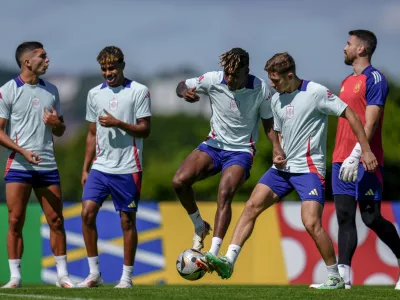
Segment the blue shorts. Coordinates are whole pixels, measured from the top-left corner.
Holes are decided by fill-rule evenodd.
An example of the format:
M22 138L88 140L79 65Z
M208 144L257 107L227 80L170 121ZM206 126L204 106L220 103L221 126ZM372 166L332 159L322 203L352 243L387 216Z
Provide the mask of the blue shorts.
M287 195L294 190L298 193L302 201L310 200L319 202L320 204L324 205L325 195L325 186L317 174L313 173L291 173L280 171L274 168L270 168L261 178L258 183L266 185L272 189L275 194L281 199Z
M6 174L4 178L6 184L15 182L31 184L33 188L41 188L50 186L55 185L60 185L60 179L58 170L40 171L24 170L10 169Z
M233 165L238 165L244 168L246 175L246 181L250 176L250 172L252 165L253 161L253 157L250 153L242 151L229 151L211 147L204 143L202 143L196 148L199 150L208 154L213 160L214 168L215 173L222 172L227 168Z
M333 163L332 168L332 185L333 195L338 195L342 194L351 196L356 198L356 200L382 200L383 184L383 167L379 165L374 173L370 173L364 169L364 167L362 163L359 164L358 173L358 177L356 182L345 182L339 179L339 173L342 163Z
M101 206L108 196L111 194L116 211L132 212L136 212L140 196L142 172L139 172L131 174L111 174L92 169L90 172L84 187L82 200L93 200Z

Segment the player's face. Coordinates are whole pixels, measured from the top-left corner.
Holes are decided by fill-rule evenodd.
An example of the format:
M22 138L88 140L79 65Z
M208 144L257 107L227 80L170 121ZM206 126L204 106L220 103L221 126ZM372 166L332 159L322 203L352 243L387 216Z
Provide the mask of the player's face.
M224 78L226 82L229 89L233 91L236 90L243 88L246 84L248 73L249 75L249 70L246 66L242 68L237 69L232 73L227 70L224 70Z
M293 78L293 73L284 74L280 74L277 72L272 72L267 74L270 80L270 86L280 93L283 93L290 88L290 83Z
M101 65L101 69L102 75L106 80L108 85L114 87L122 85L124 81L124 76L123 72L124 68L124 63L115 63L111 64L107 64Z
M41 48L40 49L36 49L31 52L29 56L29 59L27 60L28 66L32 72L39 76L45 74L48 67L50 61L45 50Z
M358 53L360 50L360 42L356 36L350 36L349 40L348 40L346 45L344 48L344 61L346 65L352 65L354 61L357 57Z

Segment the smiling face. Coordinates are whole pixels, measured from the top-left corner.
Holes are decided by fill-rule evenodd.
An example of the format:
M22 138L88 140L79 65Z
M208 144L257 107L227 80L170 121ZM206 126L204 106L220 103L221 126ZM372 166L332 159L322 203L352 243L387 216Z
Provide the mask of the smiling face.
M106 80L107 84L110 86L115 87L119 86L123 84L125 78L124 77L123 71L125 66L124 62L120 63L116 62L117 63L110 63L101 65L101 69L102 75Z

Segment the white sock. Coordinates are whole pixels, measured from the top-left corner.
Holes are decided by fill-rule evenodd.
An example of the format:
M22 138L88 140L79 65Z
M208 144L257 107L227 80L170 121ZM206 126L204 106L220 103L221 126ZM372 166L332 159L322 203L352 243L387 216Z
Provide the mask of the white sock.
M200 215L199 211L198 209L195 213L191 214L189 214L189 216L194 224L195 230L200 229L204 227L204 222Z
M212 240L211 248L210 248L209 252L216 256L218 255L222 242L222 239L218 237L213 237Z
M131 281L132 274L133 270L133 266L129 266L123 265L123 270L121 278L121 280L124 280Z
M16 278L21 279L21 259L9 259L10 277L12 278Z
M90 272L90 274L98 274L100 273L99 264L99 260L98 256L94 256L96 257L88 257L88 261Z
M233 244L230 244L227 251L226 256L231 263L234 264L236 261L239 254L241 250L241 247L237 245Z
M58 278L62 278L63 276L68 275L67 266L67 256L65 255L61 255L63 256L54 256L56 263L57 272Z
M327 267L328 277L334 276L335 277L340 277L340 275L338 269L338 264L334 264L336 265L326 266Z
M339 267L338 268L340 276L342 277L346 284L347 283L351 281L350 273L351 269L350 266L342 264L341 264L337 266Z

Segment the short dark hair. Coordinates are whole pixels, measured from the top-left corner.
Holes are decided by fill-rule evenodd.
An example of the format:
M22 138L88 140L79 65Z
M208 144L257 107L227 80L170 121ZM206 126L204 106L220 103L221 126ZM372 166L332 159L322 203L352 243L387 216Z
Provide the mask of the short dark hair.
M249 67L249 54L244 49L240 48L234 48L224 53L220 56L220 60L219 64L225 69L226 69L230 72L234 73L238 68L247 67Z
M41 42L33 41L27 41L29 42L24 42L19 45L16 50L15 54L15 58L18 65L21 69L21 58L23 54L29 51L32 51L36 49L40 49L43 48L43 44L39 43Z
M112 63L123 63L124 61L124 55L121 49L115 46L107 46L101 50L97 57L97 60L100 65Z
M273 73L276 72L280 74L285 74L291 71L294 72L296 71L296 66L293 57L286 52L282 53L278 53L268 60L264 69L269 73Z
M361 29L357 30L351 30L349 33L350 36L355 36L361 40L365 47L366 54L370 57L372 57L377 45L377 40L376 35L372 32L368 30L364 30Z

